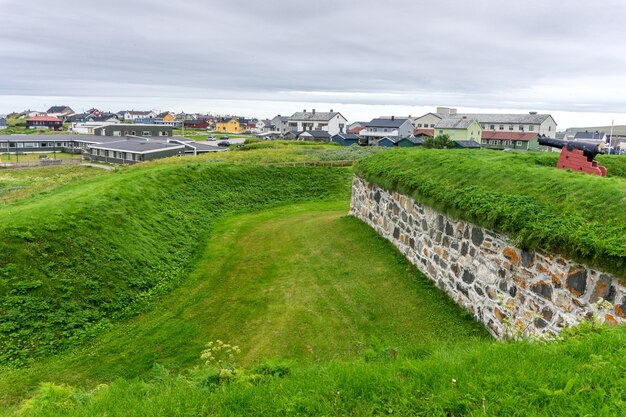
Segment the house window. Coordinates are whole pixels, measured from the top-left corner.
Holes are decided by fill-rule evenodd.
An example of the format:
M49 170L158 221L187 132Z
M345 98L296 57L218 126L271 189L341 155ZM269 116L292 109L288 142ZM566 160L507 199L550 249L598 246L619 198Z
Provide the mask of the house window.
M502 124L499 125L499 130L504 130L504 125Z
M142 134L144 136L150 136L150 131L143 131Z
M454 130L450 130L449 133L451 136L455 134L455 131Z
M430 127L433 128L435 127L435 124L430 124Z
M510 124L509 126L509 130L512 131L514 130L514 125Z
M495 130L495 125L491 124L490 126L490 130Z
M518 128L518 130L523 132L524 131L524 127L523 125L519 125Z
M416 125L418 126L416 127L421 128L422 126L422 124L420 123Z
M550 132L551 131L551 127L550 125L548 131Z
M441 135L445 132L443 130L439 130L439 134Z
M529 125L529 131L534 131L534 125Z
M481 128L484 129L485 129L485 124L481 124Z

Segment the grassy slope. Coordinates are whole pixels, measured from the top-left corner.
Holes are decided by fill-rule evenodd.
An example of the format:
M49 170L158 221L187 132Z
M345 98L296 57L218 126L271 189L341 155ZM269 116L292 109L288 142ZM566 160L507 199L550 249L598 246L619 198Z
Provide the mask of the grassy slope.
M114 328L80 350L18 370L6 370L0 378L1 402L14 401L43 380L88 386L122 377L146 376L155 362L176 369L197 365L200 351L208 340L226 340L238 344L244 352L238 362L248 366L263 358L279 357L295 360L299 363L323 363L333 359L350 361L374 345L395 346L401 350L430 349L435 345L487 338L486 330L463 316L460 309L412 267L393 247L356 219L343 217L348 209L343 199L333 203L320 203L282 207L255 215L237 216L220 223L196 268L178 288L161 300L153 310Z
M388 189L401 191L414 196L416 200L457 216L501 232L510 233L522 247L553 250L626 278L626 183L623 178L605 178L559 170L544 165L546 158L538 154L523 154L488 151L407 150L381 154L359 161L356 167L357 173Z
M79 343L85 338L98 333L109 321L136 314L160 294L173 287L184 276L215 221L224 214L247 211L282 203L347 195L350 173L346 170L337 170L309 168L173 164L134 169L62 186L52 194L42 194L7 205L0 213L0 362L18 364L40 354L54 352Z

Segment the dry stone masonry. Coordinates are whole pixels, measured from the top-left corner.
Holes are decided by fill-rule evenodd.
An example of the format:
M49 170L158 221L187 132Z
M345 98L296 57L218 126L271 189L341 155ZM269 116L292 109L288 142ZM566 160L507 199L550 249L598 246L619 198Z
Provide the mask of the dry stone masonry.
M507 237L464 221L453 219L396 192L389 192L358 177L354 177L350 213L368 224L397 247L403 255L463 307L485 324L493 335L499 338L514 335L557 334L566 326L576 324L594 314L613 324L626 323L626 286L615 276L588 267L556 255L540 251L531 252L518 249ZM610 310L598 310L595 304L604 299L615 306Z

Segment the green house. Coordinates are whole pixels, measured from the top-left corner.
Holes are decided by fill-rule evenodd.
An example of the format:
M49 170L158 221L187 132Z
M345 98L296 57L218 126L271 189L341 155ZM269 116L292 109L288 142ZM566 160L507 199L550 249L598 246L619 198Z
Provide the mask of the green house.
M440 120L436 125L434 129L434 136L448 134L451 140L463 140L467 141L472 140L480 143L482 135L482 129L480 125L476 120L463 117L453 117Z

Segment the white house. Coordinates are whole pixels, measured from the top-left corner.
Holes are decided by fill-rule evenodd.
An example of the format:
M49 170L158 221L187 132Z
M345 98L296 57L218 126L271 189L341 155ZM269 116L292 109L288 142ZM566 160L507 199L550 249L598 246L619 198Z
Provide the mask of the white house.
M288 129L288 121L289 117L285 116L277 115L271 121L272 132L277 132L281 134L287 133Z
M370 146L376 146L379 140L386 137L393 141L412 136L414 127L411 119L402 117L398 118L392 116L389 118L376 118L366 124L364 129L363 129L358 133L361 138L361 143L366 143Z
M134 121L138 119L155 118L156 118L157 114L156 112L152 111L138 111L130 110L132 111L127 111L123 112L123 119L127 121Z
M95 121L85 122L80 122L72 123L68 131L80 134L94 135L94 129L101 127L121 123L116 119L112 119L112 120L96 122Z
M288 118L287 130L294 131L321 130L328 132L332 136L340 133L344 133L346 129L347 119L338 112L334 112L332 109L328 112L317 112L314 108L310 113L305 110L302 112L297 112Z

